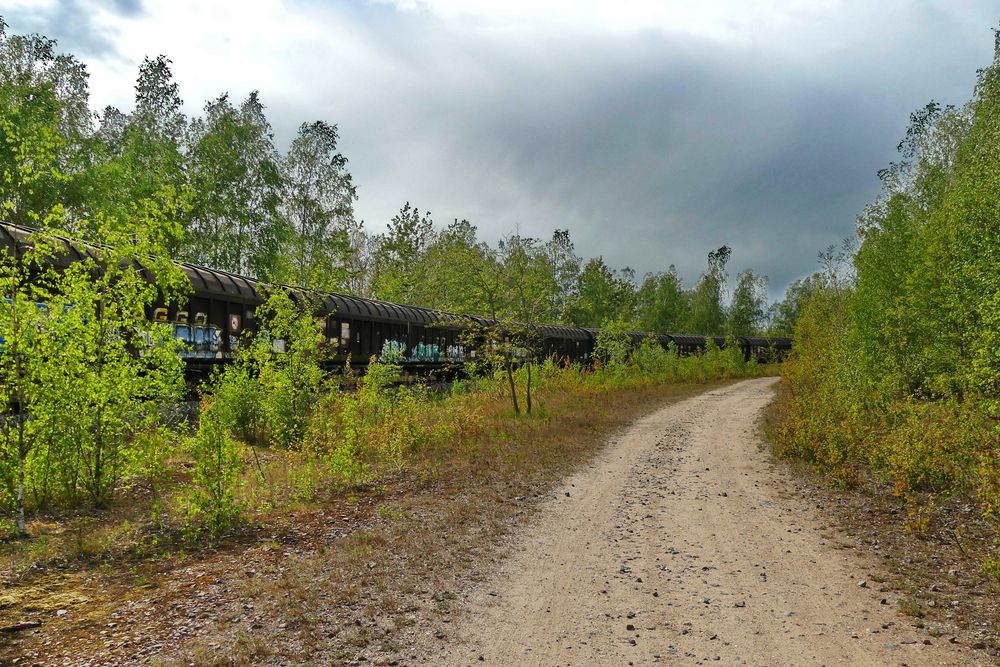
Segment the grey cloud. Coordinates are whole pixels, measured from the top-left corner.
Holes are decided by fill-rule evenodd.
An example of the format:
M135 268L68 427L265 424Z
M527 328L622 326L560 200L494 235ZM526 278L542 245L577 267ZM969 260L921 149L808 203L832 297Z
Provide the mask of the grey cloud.
M144 10L143 7L143 0L114 0L113 4L114 4L119 14L127 17L134 18L142 15Z
M18 10L0 10L11 27L12 31L21 33L36 32L58 39L60 49L80 57L92 56L122 59L115 43L116 33L100 26L94 20L96 8L108 6L91 0L58 0L49 8L34 8ZM110 4L116 13L124 17L137 18L143 14L143 0L114 0Z
M856 215L879 191L875 172L892 158L910 111L932 98L961 102L970 96L977 68L990 60L990 22L943 21L933 6L895 33L829 37L844 40L842 54L831 60L786 61L760 48L746 49L691 39L564 37L503 46L482 38L472 47L468 35L426 36L435 26L421 26L421 44L433 44L434 54L423 53L410 42L398 46L411 57L412 79L365 108L387 108L373 127L348 115L343 124L345 141L361 190L360 212L371 221L383 222L404 199L432 209L439 221L468 216L493 239L519 225L520 231L544 236L556 227L569 227L583 255L602 255L613 265L634 267L640 275L676 264L689 283L696 279L710 250L726 242L734 247L733 271L750 266L770 277L773 296L778 296L790 280L815 270L817 251L852 234ZM371 144L382 145L382 162L365 159Z
M514 230L545 237L555 228L569 228L581 255L603 255L612 266L632 266L640 275L676 264L689 284L699 276L709 251L726 242L734 248L732 272L749 266L769 276L773 296L779 296L789 281L814 270L817 251L853 233L855 216L879 191L875 172L892 160L910 111L932 99L960 103L970 97L977 69L991 60L996 7L985 1L964 3L960 12L947 2L881 3L842 1L822 20L782 35L725 42L652 30L631 34L521 26L500 28L441 20L426 12L400 12L385 4L292 2L286 8L329 28L329 43L289 44L282 70L299 86L298 94L270 94L267 79L259 83L280 143L288 145L300 121L322 118L337 123L359 192L358 215L378 230L406 200L432 212L439 224L463 217L472 220L490 240ZM115 36L99 32L80 1L62 3L35 28L59 38L64 48L113 58ZM224 70L199 72L199 90L232 90ZM118 0L118 11L131 17L142 10L137 2ZM9 21L14 31L25 31L24 18ZM181 76L182 91L196 87Z

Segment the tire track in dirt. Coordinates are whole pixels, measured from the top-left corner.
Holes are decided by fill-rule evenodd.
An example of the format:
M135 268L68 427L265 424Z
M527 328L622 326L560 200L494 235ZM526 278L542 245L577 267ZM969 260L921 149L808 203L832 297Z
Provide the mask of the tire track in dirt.
M772 465L758 435L758 415L771 398L774 377L746 381L668 406L636 422L584 470L569 478L532 525L515 537L515 550L495 574L466 593L464 608L449 630L450 641L424 649L427 664L557 665L734 664L757 665L992 665L984 652L928 638L897 611L894 594L876 591L877 584L861 587L871 564L833 540L824 528L826 518L803 498L783 491L792 481L782 468Z

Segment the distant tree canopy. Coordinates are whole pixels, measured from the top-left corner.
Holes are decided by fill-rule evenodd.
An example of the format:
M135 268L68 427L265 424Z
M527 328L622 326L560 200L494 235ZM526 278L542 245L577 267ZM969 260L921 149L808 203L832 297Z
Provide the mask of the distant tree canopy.
M547 241L514 233L492 244L480 238L476 225L464 219L438 228L430 213L406 201L382 233L372 233L353 215L357 192L344 155L340 152L338 126L321 120L301 124L286 153L278 151L263 102L256 91L237 101L224 92L205 103L200 116L188 118L168 57L146 58L138 69L133 109L90 110L86 68L72 56L58 53L55 42L40 36L9 35L0 19L0 195L7 220L27 226L50 226L93 241L127 238L139 220L155 220L153 243L174 258L280 283L351 293L421 306L528 321L542 321L592 327L614 320L640 330L752 334L766 329L768 313L787 331L798 309L791 305L766 309L766 279L749 270L739 275L731 303L727 303L729 246L710 252L705 272L693 286L686 288L674 267L637 279L632 268L611 268L602 257L586 259L577 255L569 230L557 228Z

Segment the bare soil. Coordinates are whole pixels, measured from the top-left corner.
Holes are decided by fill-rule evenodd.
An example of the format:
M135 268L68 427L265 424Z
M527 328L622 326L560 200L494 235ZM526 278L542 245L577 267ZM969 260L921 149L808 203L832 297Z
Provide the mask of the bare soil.
M922 623L901 611L902 593L880 583L881 562L860 550L855 539L830 523L826 510L798 492L797 481L785 465L774 463L760 438L758 420L773 395L774 378L747 381L715 390L656 411L638 421L543 503L536 520L510 542L511 556L479 582L461 589L448 632L424 637L417 661L427 664L558 665L690 664L711 663L762 665L989 665L994 661L983 645L974 647L954 636L930 636Z

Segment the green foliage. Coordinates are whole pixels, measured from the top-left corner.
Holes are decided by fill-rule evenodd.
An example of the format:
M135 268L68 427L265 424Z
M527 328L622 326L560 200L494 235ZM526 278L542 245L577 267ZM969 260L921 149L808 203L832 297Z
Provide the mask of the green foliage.
M548 310L552 315L550 322L569 322L573 304L579 296L578 283L582 260L575 252L575 248L568 229L556 229L551 239L545 244L544 251L555 288L550 297L551 301Z
M195 263L245 275L268 276L275 274L282 245L288 242L291 232L278 208L283 184L278 154L273 144L273 135L257 93L253 92L237 109L225 94L205 105L205 118L196 120L192 125L193 144L188 159L193 196L187 258Z
M632 270L613 271L599 257L583 265L567 230L557 230L548 242L514 233L492 246L478 239L476 227L463 219L437 232L428 214L405 204L384 235L372 236L353 218L356 193L335 125L321 121L302 124L286 155L278 155L263 105L255 92L237 106L225 94L208 101L200 118L188 118L167 57L145 58L137 74L134 111L90 111L85 67L44 37L8 35L0 19L0 203L7 221L43 229L23 256L0 258L0 336L0 398L6 414L21 413L0 432L0 505L14 511L18 530L25 530L25 508L109 502L119 489L140 477L152 483L163 476L172 438L160 407L181 397L183 364L170 328L153 325L146 317L152 305L183 304L191 285L171 256L308 288L352 291L494 318L496 323L472 332L485 345L475 364L495 372L482 386L508 391L516 413L534 411L533 392L560 381L628 386L658 377L701 379L740 371L719 360L677 357L647 342L635 351L619 337L639 313L648 328L682 328L697 292L685 292L675 271L648 277L638 300ZM267 444L314 463L321 458L344 479L357 479L370 466L401 468L410 452L447 440L475 420L434 410L423 391L391 387L397 367L373 363L355 395L328 394L322 377L323 336L305 294L276 290L259 310L260 334L243 340L235 362L208 382L200 427L188 448L196 463L190 510L216 532L238 515L244 445ZM561 321L592 325L614 321L600 346L607 363L602 373L559 371L550 361L538 363L542 347L533 323ZM52 272L56 232L100 244L101 254ZM710 255L716 313L723 313L726 251ZM288 481L304 494L312 482Z
M859 217L857 250L853 256L853 279L845 280L832 250L824 254L825 270L789 290L783 321L795 321L795 350L784 368L787 402L775 434L780 450L822 466L836 480L851 484L867 469L911 505L914 525L926 525L926 507L917 498L978 493L986 518L998 526L997 415L1000 404L1000 246L1000 218L996 185L1000 174L1000 60L982 70L973 100L963 108L945 107L933 102L911 115L911 124L899 148L903 159L880 173L885 192Z
M305 450L304 466L311 461L313 435L309 430L318 428L323 420L314 414L324 414L331 397L324 398L322 327L315 319L308 301L295 303L285 289L276 289L259 309L261 331L256 337L244 339L233 362L215 374L205 387L197 435L191 439L189 450L195 462L194 488L185 499L191 524L202 523L213 535L226 529L243 510L237 495L247 447L265 443L280 448ZM294 492L308 496L311 483L307 476L289 480L295 487Z
M247 445L265 444L266 419L259 376L251 354L241 352L233 362L215 372L207 386L203 387L203 393L211 399L217 410L224 411L227 417L231 435Z
M783 378L789 389L793 406L789 412L795 417L784 419L775 430L781 453L802 458L825 467L837 466L847 461L849 452L844 430L839 428L847 414L843 409L849 398L849 380L841 371L841 360L847 352L845 342L846 293L831 291L816 292L807 302L797 321L794 334L796 343L790 358L783 366Z
M326 289L344 289L358 271L354 256L361 254L367 239L353 218L354 187L343 156L337 150L337 127L321 121L303 124L284 158L278 155L260 97L254 92L237 107L223 94L207 103L202 118L189 119L182 111L183 102L168 57L146 58L140 66L135 87L135 109L128 114L110 106L97 114L88 109L87 70L74 57L57 53L55 41L36 35L6 35L6 25L0 25L0 200L8 221L35 227L60 206L65 212L63 228L89 241L109 243L100 233L113 223L126 232L135 219L153 215L172 220L172 227L160 226L158 243L167 255L275 281Z
M748 374L753 375L757 374L747 369L752 369L756 363L755 359L748 361L744 360L743 352L734 336L727 336L723 348L719 348L713 339L708 340L706 346L706 358L716 363L723 377L741 377Z
M407 202L389 222L387 233L378 238L375 259L375 276L373 280L373 292L379 298L402 303L413 303L419 300L418 295L432 278L426 270L429 263L425 257L435 238L432 220L428 211L423 214Z
M646 275L637 293L637 315L640 328L645 331L652 331L664 333L682 331L690 318L689 307L689 295L685 293L681 280L674 266L670 266L666 273L651 273Z
M169 59L160 56L154 59L146 58L140 67L136 85L135 111L129 116L109 106L101 116L98 131L87 138L88 168L81 176L85 185L85 196L69 228L74 234L94 242L110 244L114 240L103 237L109 227L120 233L129 233L136 218L155 217L170 223L156 226L157 243L163 253L169 256L179 252L183 246L192 194L184 161L184 140L188 122L182 112L178 86L173 80Z
M787 287L785 295L782 301L774 303L770 308L770 321L769 334L778 337L790 337L807 300L814 292L824 289L826 285L823 274L818 272L804 278L795 280Z
M26 488L31 490L35 506L58 500L74 503L83 495L98 507L107 503L123 479L139 474L154 475L163 461L149 452L149 444L162 427L159 406L178 400L183 388L183 366L170 333L146 320L145 311L176 280L166 275L179 269L168 264L158 268L150 264L153 274L164 276L160 286L147 280L135 261L153 246L139 236L130 236L129 242L105 249L99 260L77 261L58 274L49 267L62 246L45 232L39 232L23 255L2 261L0 282L6 299L0 307L0 331L5 345L0 358L0 377L6 414L21 415L5 433L0 472L20 518L24 514Z
M317 412L310 425L309 439L313 447L326 453L328 463L335 476L342 481L350 483L360 481L371 465L397 470L404 466L405 458L427 435L421 423L420 414L426 399L420 392L401 388L396 390L391 387L400 378L400 366L378 362L373 356L357 390L354 394L331 395Z
M2 503L16 505L21 529L28 489L36 506L59 500L74 502L82 493L98 505L106 503L122 479L156 463L140 447L158 427L156 403L178 393L181 366L166 336L146 320L145 309L161 292L171 299L186 280L165 258L179 230L173 216L179 208L175 189L163 190L158 180L151 186L151 160L145 160L144 189L130 189L124 149L116 154L108 142L112 135L92 131L84 66L70 56L56 54L54 42L43 37L8 35L0 25L0 201L8 221L35 227L85 230L89 237L110 244L98 262L89 258L58 274L42 269L57 253L58 244L44 231L22 257L3 259L2 280L6 300L0 329L13 354L0 356L5 382L5 414L22 413L13 430L5 433L4 462L0 467L7 492ZM139 115L153 120L155 91L171 92L152 83L170 78L163 62L149 63L140 93L147 102ZM155 278L152 285L134 268L136 259L147 265ZM127 124L115 136L117 149L125 146ZM9 462L19 458L15 475ZM19 456L11 457L13 440Z
M676 350L665 350L655 338L645 338L632 353L631 360L636 366L640 373L654 377L667 378L673 376L672 372L676 366Z
M348 266L352 254L349 231L353 218L353 205L356 198L356 189L346 168L347 160L338 150L338 132L336 126L322 121L302 124L281 165L284 185L281 211L292 232L274 269L274 274L266 277L276 281L319 290L342 290L347 283L349 272Z
M494 375L455 385L450 394L443 397L417 388L397 386L400 367L372 360L356 392L350 393L332 393L324 397L311 415L307 440L311 450L324 458L333 477L341 483L358 484L381 474L393 474L406 467L412 457L424 455L442 447L455 447L483 430L481 407L506 395L508 379L503 367ZM534 387L541 401L536 405L535 416L545 418L545 398L552 392L591 392L614 391L668 382L702 382L725 377L744 377L759 374L759 368L755 363L743 364L731 376L724 363L701 356L679 357L674 349L664 350L654 339L648 339L631 353L617 341L611 344L625 357L615 368L608 365L593 371L580 367L564 367L548 360L534 366ZM526 386L528 366L524 365L513 373L518 385Z
M594 354L607 369L614 371L623 369L629 358L632 342L628 334L631 328L628 324L621 320L605 320L601 324L594 347Z
M708 268L694 288L690 297L690 318L686 327L689 332L709 335L722 333L725 322L725 309L724 300L728 276L726 269L732 250L726 245L708 254Z
M373 291L377 294L395 292L402 294L406 302L460 313L483 313L490 307L484 302L478 281L469 279L470 274L476 275L478 268L483 266L487 249L477 238L477 228L466 220L456 220L438 233L427 233L425 238L409 238L403 247L414 250L405 263L399 253L383 249L381 236L374 239L378 247L374 270L377 285ZM390 236L398 236L402 230L390 224ZM424 227L416 226L413 231L424 234ZM397 218L407 212L405 206ZM403 238L389 244L401 244ZM424 219L429 220L429 213Z
M238 517L242 509L237 499L238 486L244 466L244 446L231 435L240 428L239 423L246 416L239 413L240 403L210 397L202 401L197 434L190 439L189 450L194 462L192 486L186 496L188 511L188 521L192 524L199 521L214 535L226 530L234 519Z
M38 378L46 374L53 351L53 338L44 334L49 319L47 311L35 305L51 294L46 288L53 279L51 271L45 271L46 261L55 251L40 238L34 250L15 259L4 253L0 267L0 292L4 296L0 306L0 335L4 344L0 358L0 396L3 402L3 413L7 415L23 415L5 423L0 442L0 475L2 475L5 505L13 507L16 515L16 529L21 534L26 534L25 511L25 486L31 484L32 463L28 458L34 451L36 424L26 416L32 412L41 387Z
M258 311L265 335L258 338L251 348L256 361L260 388L260 399L271 443L281 447L291 447L300 443L305 432L308 412L323 389L323 325L314 318L311 305L306 301L295 304L286 290L275 290Z
M962 489L975 488L974 474L979 462L977 451L988 433L982 418L974 406L949 400L931 402L907 400L892 403L882 417L884 438L873 439L869 460L879 472L885 475L897 493L904 494L912 490L946 494Z
M0 206L7 221L30 226L40 225L52 216L61 217L66 206L78 198L76 177L82 158L80 149L86 124L86 76L83 66L72 57L55 54L55 42L39 36L8 36L0 22Z
M503 276L507 301L507 314L530 328L534 323L555 321L557 314L550 309L557 296L558 285L554 268L550 262L546 247L537 239L514 234L501 239L498 245L498 256L503 268ZM524 331L520 337L525 344L531 341L524 341L529 332Z
M257 311L261 329L257 336L244 339L231 364L216 374L205 388L205 392L228 416L226 423L230 435L248 444L264 443L283 448L299 447L307 430L308 415L325 388L324 372L323 323L315 318L307 298L296 304L285 289L275 289Z
M764 320L767 304L767 281L766 277L759 276L751 270L746 270L739 274L728 311L727 320L728 333L734 336L754 336L760 333Z
M708 339L704 353L690 356L679 356L673 342L666 351L655 338L645 338L635 347L628 333L630 327L623 322L609 321L602 325L595 348L595 353L602 362L596 375L623 386L637 382L661 381L672 382L705 382L711 379L753 377L759 375L761 370L756 360L744 361L742 350L733 339L729 339L725 348L720 349L712 339Z
M569 319L574 326L587 327L595 327L608 320L623 320L632 318L635 298L634 276L629 268L621 272L614 271L607 266L602 258L598 257L587 262L580 273L577 282L577 295L569 310Z

